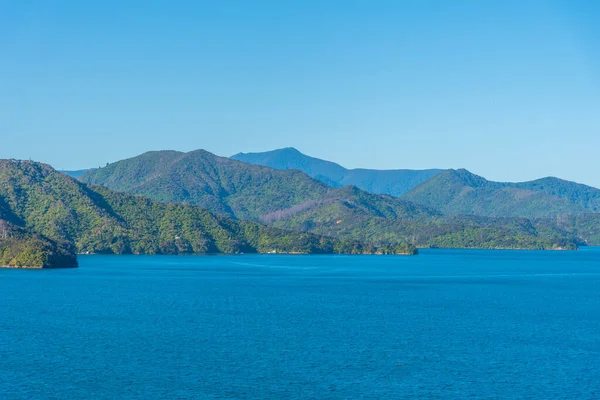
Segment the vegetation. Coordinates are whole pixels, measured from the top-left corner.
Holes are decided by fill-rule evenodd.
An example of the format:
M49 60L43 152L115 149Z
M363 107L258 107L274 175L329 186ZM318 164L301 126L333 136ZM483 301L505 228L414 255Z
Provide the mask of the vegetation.
M575 249L578 245L585 245L586 241L546 220L540 220L535 223L527 219L507 218L495 218L460 216L437 216L424 219L389 219L365 215L359 216L355 213L349 214L343 204L331 204L329 208L316 211L312 210L297 215L290 219L278 221L273 225L283 229L312 232L317 234L354 240L361 238L367 242L383 245L387 243L409 243L419 247L446 248L527 249Z
M416 170L384 170L362 169L347 169L335 163L308 156L293 148L285 148L272 151L257 153L239 153L230 158L250 164L260 165L282 170L289 170L294 169L302 171L311 177L333 187L340 187L348 185L356 186L361 189L372 193L399 196L421 183L443 171L438 169Z
M288 253L354 253L358 252L373 253L380 251L377 247L353 241L340 242L334 239L307 233L288 232L256 223L236 221L224 216L219 216L199 207L186 205L155 202L143 197L114 192L101 186L88 186L54 170L47 165L26 161L0 161L0 209L16 223L56 241L71 241L79 253L148 254L273 252ZM415 248L409 247L411 253Z
M355 187L331 188L296 170L283 171L244 163L216 156L203 150L186 153L167 151L146 153L134 158L117 162L100 169L88 172L80 180L89 184L99 184L113 190L143 195L157 201L201 206L217 213L243 220L269 222L282 216L276 214L283 212L289 214L306 207L317 207L330 202L339 200L346 201L354 206L369 209L374 216L396 216L437 215L437 211L389 196L379 196L361 190Z
M219 157L201 150L188 153L170 151L150 152L130 159L117 162L100 169L88 172L80 180L85 183L102 185L116 191L142 195L161 202L186 204L199 206L220 214L244 220L259 220L260 216L276 210L287 208L312 200L321 200L331 189L298 171L280 171L258 166L252 166L224 158Z
M534 222L520 218L483 218L472 216L446 216L432 208L387 195L378 195L364 191L354 186L331 188L295 170L278 170L239 162L215 156L203 150L189 153L167 152L152 152L90 172L83 177L83 181L105 185L112 189L145 195L156 200L178 203L200 204L216 212L242 219L251 219L281 229L300 232L307 232L340 239L342 243L351 242L366 243L380 249L386 246L398 246L484 248L531 248L535 249L572 248L585 243L570 232L549 222ZM472 185L484 185L486 180L465 172L462 180ZM442 173L437 176L445 177L449 173Z
M142 196L116 192L99 185L86 185L57 172L48 166L32 162L0 161L0 216L15 225L25 227L56 242L72 242L77 252L124 254L236 253L245 252L382 254L393 253L414 253L418 247L571 249L580 245L600 243L598 214L531 219L466 216L445 216L433 209L390 196L368 193L353 186L330 188L297 171L280 171L221 158L199 150L191 153L163 152L150 153L86 173L84 180L106 182L117 189L136 192L169 202L158 202ZM482 178L466 174L465 178L473 185L483 185ZM267 225L234 219L230 218L249 216ZM216 214L193 204L210 205ZM10 243L13 249L20 248L16 243Z
M6 220L0 219L0 267L25 268L48 268L71 267L77 267L77 260L73 248L67 244L61 244L61 245L21 228L15 227Z
M590 213L588 214L561 216L550 219L535 219L534 222L537 226L552 227L561 230L567 236L577 243L592 246L600 246L600 213Z
M488 181L465 170L447 170L416 187L403 195L403 199L438 209L446 215L475 215L493 217L551 218L564 215L592 213L600 211L600 190L588 186L553 178L545 178L529 182L513 183L502 183Z

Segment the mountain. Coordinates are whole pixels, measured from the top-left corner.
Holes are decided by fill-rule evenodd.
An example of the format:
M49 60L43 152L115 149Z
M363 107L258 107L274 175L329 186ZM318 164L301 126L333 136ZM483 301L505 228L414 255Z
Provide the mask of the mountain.
M80 178L82 182L90 184L100 184L114 190L143 195L157 201L172 203L181 203L199 206L220 214L241 219L249 219L258 220L261 215L307 201L320 199L330 191L328 187L315 181L298 171L290 173L257 166L251 166L216 156L203 150L199 150L188 153L169 151L148 152L136 157L110 164L103 168L89 172Z
M92 169L83 169L81 170L71 170L73 171L65 170L59 170L58 172L65 174L71 177L76 179L80 177Z
M90 172L81 177L82 183L99 184L114 190L143 195L155 200L171 203L182 203L200 206L231 217L267 222L307 209L320 208L327 204L344 202L353 209L366 212L371 215L398 218L415 218L420 216L439 215L437 211L389 196L375 195L356 188L331 188L297 170L280 170L241 162L218 156L203 150L186 153L171 151L151 152L129 159L117 162Z
M356 242L340 242L333 239L306 233L287 232L252 222L235 221L223 216L215 215L199 207L154 202L146 198L115 192L100 186L91 187L56 171L47 165L28 161L0 160L0 209L6 221L57 242L70 242L79 253L150 254L270 252L295 253L339 253L412 252L411 246L376 248Z
M600 190L589 186L550 177L528 182L512 183L492 182L463 169L457 170L392 170L386 171L362 169L348 170L335 163L307 156L292 147L260 153L239 153L230 158L253 164L267 166L282 170L297 169L331 186L337 187L350 184L373 193L384 193L438 210L447 215L473 215L493 217L514 217L541 218L562 215L591 213L600 212Z
M540 231L528 221L465 217L446 217L436 210L388 195L378 195L364 191L354 186L331 188L297 170L280 170L241 162L216 156L203 150L185 153L171 151L151 152L130 159L117 162L88 173L81 178L84 183L104 185L110 189L146 196L152 199L172 203L182 203L206 207L217 213L240 219L250 219L289 231L306 232L337 238L343 241L360 241L379 246L409 243L422 247L546 248L568 248L574 243L564 231L553 226L540 224Z
M335 163L308 156L293 148L286 148L266 152L254 153L239 153L231 157L232 159L252 164L266 166L281 170L289 170L294 169L299 170L316 179L330 186L337 187L352 185L369 192L379 194L387 194L393 196L399 196L412 188L438 174L444 170L437 169L417 170L400 169L396 170L352 169L347 169Z
M593 213L600 211L600 190L592 187L555 178L545 178L529 182L513 183L505 183L489 181L464 169L444 171L402 195L401 198L406 200L438 209L448 215L459 215L463 214L496 217L553 217L561 215Z

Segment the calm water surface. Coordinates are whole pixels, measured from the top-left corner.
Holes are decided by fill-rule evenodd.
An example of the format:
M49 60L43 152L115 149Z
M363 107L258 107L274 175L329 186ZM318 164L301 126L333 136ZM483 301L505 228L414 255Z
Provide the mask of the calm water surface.
M173 399L177 398L260 399L272 398L339 399L600 399L600 248L589 248L576 252L483 251L430 250L417 257L371 256L85 256L80 258L80 269L31 271L0 270L0 398L5 399Z

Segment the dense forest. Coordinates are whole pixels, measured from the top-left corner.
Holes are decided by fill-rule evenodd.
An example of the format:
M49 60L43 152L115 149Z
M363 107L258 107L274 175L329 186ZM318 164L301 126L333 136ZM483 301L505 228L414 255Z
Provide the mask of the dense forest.
M214 214L200 207L180 204L169 204L152 201L144 197L115 192L100 186L88 186L54 170L47 165L26 161L0 161L0 207L10 220L52 240L71 242L79 253L141 254L222 253L345 253L354 254L392 252L413 253L417 250L412 245L396 243L392 246L379 246L351 240L342 241L305 232L290 232L253 222L239 221L223 216Z
M68 243L57 243L32 232L26 229L16 226L4 219L0 219L0 267L25 268L45 268L68 267L77 267L78 264L73 247Z
M110 164L103 168L86 173L80 180L85 183L102 185L113 190L142 195L157 201L201 206L214 212L242 220L267 221L277 212L285 209L288 213L296 207L310 205L317 208L324 203L346 201L375 216L414 217L421 215L439 215L438 211L390 196L379 196L354 187L332 188L296 170L282 171L223 158L202 150L185 153L170 151L151 152L129 159Z
M387 195L379 195L362 190L355 186L331 188L296 170L278 170L257 165L252 165L216 156L205 151L195 151L190 153L170 152L151 152L89 172L81 178L85 182L101 184L115 190L144 195L156 200L187 204L200 204L216 213L243 219L249 219L282 229L334 237L344 241L358 241L376 246L407 244L424 247L552 249L559 248L571 249L587 243L589 236L575 229L557 225L554 220L534 220L523 218L482 217L471 215L446 215L436 210L437 200L424 205ZM463 179L473 185L486 183L484 179L464 172ZM451 171L441 173L431 179L445 178Z
M446 215L472 215L492 217L543 218L552 218L560 216L600 212L600 190L589 186L552 177L548 177L526 182L496 182L487 180L464 169L452 170L376 170L362 169L348 170L337 164L305 155L292 147L259 153L240 153L231 157L232 159L282 170L297 169L331 186L355 185L362 189L373 193L393 195L409 201L436 209Z
M600 212L600 190L592 187L555 178L545 178L529 182L511 183L505 183L489 181L466 170L446 170L402 195L403 199L428 206L434 206L446 215L473 215L495 217L554 218L562 216Z
M432 207L446 200L436 197L420 204L406 199L364 191L355 186L330 187L296 170L278 170L219 157L205 151L185 153L168 151L148 153L86 172L78 181L43 164L29 161L0 160L0 264L4 266L31 267L76 266L76 253L105 254L268 253L329 254L416 254L417 248L574 249L581 245L600 245L600 214L593 212L597 200L595 188L549 179L530 182L524 187L498 185L463 170L442 172L432 178L452 188L453 193L472 193L465 186L476 188L482 193L493 191L506 194L524 190L533 191L528 206L534 216L552 200L557 210L567 206L578 212L548 217L497 217L443 213ZM406 194L428 193L428 180ZM485 207L495 207L481 194ZM511 206L510 197L497 197ZM471 207L481 207L477 201L471 201Z

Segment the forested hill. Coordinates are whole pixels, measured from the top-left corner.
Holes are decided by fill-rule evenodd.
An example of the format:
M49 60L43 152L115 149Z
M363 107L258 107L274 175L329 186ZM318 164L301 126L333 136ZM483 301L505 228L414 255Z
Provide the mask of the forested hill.
M401 198L424 205L437 208L445 214L452 215L459 215L463 214L496 217L554 217L564 215L594 213L600 211L600 190L592 187L556 178L545 178L528 182L514 183L505 183L489 181L464 169L445 171L405 193Z
M359 169L347 169L335 163L306 155L294 148L284 148L271 151L256 153L239 153L231 157L232 159L258 165L266 166L281 170L297 169L316 179L334 187L353 185L361 189L372 193L398 196L443 171L439 169L414 170L406 169L391 170Z
M249 218L279 228L334 237L347 241L364 241L380 246L407 242L426 247L539 248L571 248L575 246L574 236L550 223L533 224L529 221L460 217L445 217L437 210L387 195L378 195L364 191L354 186L331 188L296 170L278 170L219 157L202 150L188 153L167 151L146 153L134 158L117 162L83 176L82 181L105 185L112 189L148 196L153 199L175 203L200 204L216 212L242 219ZM577 243L584 244L583 240L577 239Z
M447 215L472 215L494 217L524 217L531 218L600 212L600 190L592 187L556 178L549 177L527 182L510 183L489 181L464 169L454 170L379 170L359 169L349 170L335 163L308 156L293 148L285 148L266 152L254 153L239 153L231 157L236 160L283 170L297 169L331 186L337 187L350 184L372 193L385 193L438 210Z
M252 222L235 221L225 217L215 215L200 207L154 202L145 198L114 192L99 186L87 186L43 164L27 161L0 160L0 204L3 211L13 222L55 241L73 242L78 252L125 254L129 253L144 254L271 252L294 253L383 253L412 252L414 248L400 245L375 248L355 241L342 242L308 233L287 232Z
M416 218L440 214L436 210L389 196L371 194L354 187L332 188L297 170L277 170L272 168L249 164L217 156L203 150L185 153L171 151L149 152L133 158L117 162L100 169L88 172L81 178L82 182L102 185L114 190L143 195L158 201L196 205L204 207L214 212L244 220L248 219L263 222L289 217L303 209L320 209L332 203L340 204L344 207L350 207L354 213L366 213L373 216L392 216L396 218Z

